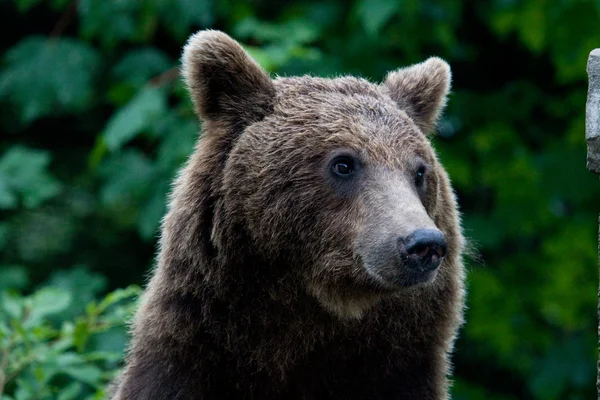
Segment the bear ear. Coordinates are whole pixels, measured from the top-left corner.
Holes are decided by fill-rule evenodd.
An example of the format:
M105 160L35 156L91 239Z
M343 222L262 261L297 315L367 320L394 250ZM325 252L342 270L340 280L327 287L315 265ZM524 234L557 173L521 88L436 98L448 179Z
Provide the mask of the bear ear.
M203 30L191 36L184 48L182 60L182 73L199 117L204 120L217 120L226 122L234 126L244 126L260 120L272 112L275 93L274 85L270 78L237 42L223 32L211 30Z
M385 79L383 86L388 94L414 121L419 128L426 134L431 133L434 129L438 119L446 103L451 81L451 73L449 65L442 59L435 57L431 57L424 62L390 72Z

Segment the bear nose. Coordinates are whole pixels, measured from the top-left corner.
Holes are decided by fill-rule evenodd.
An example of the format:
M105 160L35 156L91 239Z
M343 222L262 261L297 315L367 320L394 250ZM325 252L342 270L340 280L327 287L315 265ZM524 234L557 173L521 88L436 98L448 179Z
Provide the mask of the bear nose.
M405 258L411 268L418 269L422 271L429 271L438 268L447 252L447 244L444 236L442 232L436 229L419 229L414 232L405 239L399 241L399 248L402 258Z

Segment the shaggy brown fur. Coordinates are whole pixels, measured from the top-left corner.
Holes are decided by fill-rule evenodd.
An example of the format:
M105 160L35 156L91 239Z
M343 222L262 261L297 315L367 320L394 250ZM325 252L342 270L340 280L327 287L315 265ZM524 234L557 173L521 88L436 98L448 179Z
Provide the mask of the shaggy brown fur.
M183 73L204 129L196 149L176 181L168 213L163 222L158 263L135 320L127 366L113 399L447 399L449 356L463 313L463 243L455 199L448 179L425 135L434 127L450 87L449 65L437 58L389 74L381 86L351 76L334 79L303 77L270 79L236 42L221 32L203 31L191 37L183 54ZM397 244L414 231L421 228L439 229L445 236L448 251L436 272L415 277L397 254ZM340 157L357 161L350 179L333 174L332 164ZM423 170L425 182L416 186L415 173Z

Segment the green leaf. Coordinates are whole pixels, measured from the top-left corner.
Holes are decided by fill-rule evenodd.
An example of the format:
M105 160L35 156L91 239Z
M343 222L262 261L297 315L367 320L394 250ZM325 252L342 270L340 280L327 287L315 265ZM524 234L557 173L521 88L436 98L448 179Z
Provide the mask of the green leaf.
M31 331L34 340L40 341L44 341L50 339L55 338L58 333L57 329L53 329L50 325L39 325L32 328Z
M168 171L173 171L179 168L184 161L188 158L193 151L195 143L199 136L199 126L196 120L188 119L183 120L181 118L177 119L170 119L168 124L164 123L164 132L159 133L163 138L158 149L157 162L162 168ZM167 117L162 121L167 122Z
M99 68L99 56L95 50L83 42L68 38L63 38L52 41L42 37L33 36L24 39L8 51L6 57L7 66L0 74L0 99L6 99L17 107L23 121L28 122L40 117L61 114L79 112L90 106L93 99L93 86L96 74Z
M126 105L111 117L107 124L105 131L101 134L107 148L112 151L119 149L128 141L134 138L145 129L149 127L155 120L166 112L166 95L163 89L150 86L146 86L138 92L136 96Z
M532 392L540 399L563 399L562 393L564 393L570 382L576 385L585 382L589 382L595 378L595 373L589 366L595 362L593 354L589 350L589 344L582 341L580 337L572 336L561 340L553 345L547 353L537 361L531 372L531 376L529 383Z
M152 238L156 235L161 219L165 215L167 197L166 196L170 186L170 180L164 179L159 182L155 182L152 188L148 199L144 205L142 211L139 215L138 220L138 228L141 236L146 239Z
M138 206L144 202L156 176L157 168L144 154L136 150L127 150L122 153L118 153L106 160L102 167L102 175L106 180L100 192L100 197L103 205L109 208L116 215L120 215L119 222L124 225L134 224L140 211Z
M2 265L0 268L0 291L8 289L24 289L29 283L29 279L27 271L24 266L6 265Z
M70 269L57 271L53 273L48 281L48 285L52 287L61 289L70 293L72 298L71 306L61 314L62 316L72 318L84 311L85 305L95 299L97 295L107 287L107 279L103 275L89 271L86 267L76 266Z
M35 150L19 146L9 147L7 152L3 154L0 160L0 187L4 186L5 192L10 198L4 196L4 202L0 193L0 209L4 208L7 209L16 208L17 204L17 198L21 198L24 206L30 208L36 207L44 201L53 197L60 192L60 183L47 172L47 168L50 162L50 153L45 151Z
M121 317L119 321L114 321L110 319L107 320L101 319L108 324L119 324L120 326L116 328L98 330L93 336L90 341L90 346L102 352L119 353L123 353L127 346L129 339L123 328L124 323L129 321L133 312L129 312L126 317L128 319ZM111 362L107 358L106 362Z
M78 398L83 388L80 382L72 382L63 388L59 393L57 400L73 400Z
M75 324L75 328L73 334L73 343L75 347L78 352L83 352L86 343L89 338L90 334L88 322L87 319L79 318Z
M47 207L20 213L11 221L15 224L11 236L11 242L13 249L23 261L41 261L48 257L59 254L63 254L71 248L72 241L75 240L74 235L74 217L65 210L58 210L52 207Z
M23 307L24 309L23 299L15 294L11 294L7 292L0 292L0 305L3 310L11 317L16 319L20 319L23 314Z
M8 178L0 175L0 209L9 209L16 208L18 204L18 198L16 194L9 185Z
M98 38L104 47L114 47L118 42L128 40L133 40L139 37L141 33L142 27L139 22L142 2L135 0L80 0L78 8L83 36L89 39L94 38Z
M15 391L14 395L16 400L32 400L36 399L36 389L31 383L24 380L17 380L18 387Z
M123 289L118 289L108 294L97 307L97 312L102 313L111 306L123 300L140 295L141 290L138 286L132 285L128 287Z
M98 387L101 382L102 372L98 367L92 364L88 364L75 367L64 368L63 371L65 373L76 379L89 384L94 387Z
M113 362L113 363L118 362L122 359L122 355L120 352L110 351L93 351L84 354L84 359L88 362L102 361Z
M548 14L540 11L540 4L548 3L543 0L541 1L524 3L524 8L520 20L520 25L522 42L530 48L535 53L539 53L545 45L546 35L547 30L546 27ZM549 7L549 3L542 6Z
M190 29L193 25L197 27L210 27L214 21L214 0L157 0L158 6L159 14L165 28L172 33L177 38L184 39L186 35L189 35Z
M235 36L245 39L254 38L260 41L275 43L286 43L292 45L306 44L318 39L320 33L319 28L310 23L310 21L303 19L296 19L296 18L278 23L274 23L257 20L256 18L250 17L241 21L235 28Z
M361 0L358 4L357 13L365 29L369 34L374 35L378 33L383 27L399 10L402 4L400 0Z
M12 336L12 330L6 322L1 319L0 320L0 347L6 348L4 347L8 344L6 344L6 339L10 336Z
M85 363L85 359L79 354L72 352L65 352L65 353L57 355L55 362L56 366L60 368L64 368Z
M146 47L133 50L127 53L117 64L113 70L114 76L118 79L126 82L137 87L141 86L151 78L156 76L172 67L172 63L166 55L158 49L150 47Z
M61 289L47 287L41 289L33 294L29 299L30 301L30 314L27 322L29 326L32 326L41 322L42 322L45 317L62 312L63 311L68 308L71 302L71 294Z

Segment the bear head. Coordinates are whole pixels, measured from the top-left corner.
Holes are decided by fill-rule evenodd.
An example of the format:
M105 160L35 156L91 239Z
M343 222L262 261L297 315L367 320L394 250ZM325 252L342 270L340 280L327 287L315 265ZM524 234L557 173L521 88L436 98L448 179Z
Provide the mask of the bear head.
M162 245L199 250L200 263L215 285L226 282L232 274L242 281L262 269L272 296L277 296L276 282L291 282L317 300L325 309L342 318L360 317L365 311L382 299L438 285L445 280L444 271L460 257L462 246L455 200L446 173L438 161L428 138L445 104L450 86L450 67L439 57L389 73L381 85L351 76L328 79L307 76L271 79L235 40L218 31L202 31L189 39L183 54L183 74L197 113L203 123L203 135L184 175L176 186L172 208L191 211L178 220L167 218L163 235L169 236L171 231L187 231L188 244L176 243Z

